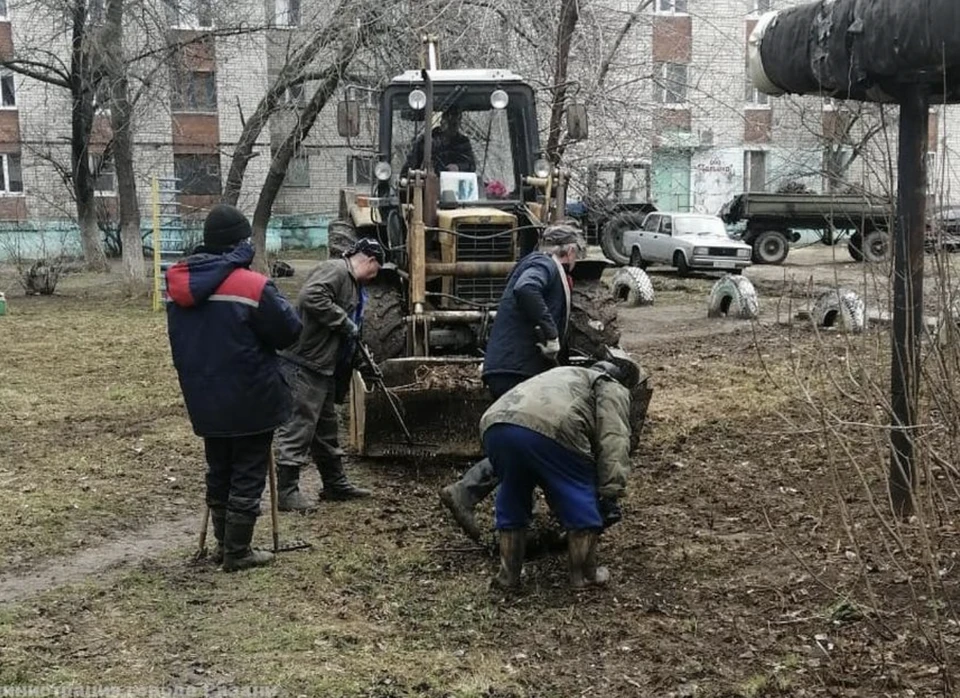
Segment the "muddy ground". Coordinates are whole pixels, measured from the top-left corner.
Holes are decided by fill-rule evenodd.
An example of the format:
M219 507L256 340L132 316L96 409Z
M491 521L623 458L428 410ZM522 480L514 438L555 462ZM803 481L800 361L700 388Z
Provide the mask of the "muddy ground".
M460 464L417 468L398 463L351 462L351 475L377 492L369 502L326 504L313 516L282 515L282 537L313 541L313 551L284 554L273 569L228 576L190 560L201 504L202 452L185 419L165 340L163 320L144 299L124 299L112 284L82 276L68 278L58 298L9 297L10 313L0 319L0 483L5 493L0 522L0 685L190 686L224 696L237 687L278 687L285 696L392 696L951 696L958 638L954 454L949 405L926 394L929 438L940 458L924 459L920 517L904 524L889 515L885 495L886 446L882 406L889 372L889 340L883 323L856 337L788 321L824 286L839 283L865 292L869 309L884 310L889 271L847 262L844 251L818 247L793 251L785 267L753 267L746 272L761 293L761 322L706 319L706 295L717 276L679 279L664 270L650 270L658 293L654 307L620 310L624 346L641 358L655 389L621 523L604 536L601 556L614 575L609 590L575 594L566 589L562 558L541 558L527 565L524 592L507 596L487 588L496 560L454 531L437 504L436 490L457 474ZM308 263L281 287L294 294ZM937 285L930 283L927 305L939 307ZM269 518L257 530L262 543L269 541Z

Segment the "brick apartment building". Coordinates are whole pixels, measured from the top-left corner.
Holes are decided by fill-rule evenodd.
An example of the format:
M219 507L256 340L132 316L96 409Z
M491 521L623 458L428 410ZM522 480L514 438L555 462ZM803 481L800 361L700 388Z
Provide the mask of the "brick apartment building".
M791 4L788 0L655 0L622 47L626 59L612 72L630 88L620 102L635 111L641 126L625 136L620 124L604 124L607 115L591 106L592 132L602 136L570 151L584 162L626 159L651 163L649 181L636 189L662 209L715 211L735 193L745 190L774 190L787 181L801 181L814 190L824 190L824 137L836 129L840 113L829 99L770 99L753 89L746 76L747 40L761 13ZM232 20L242 12L247 26L270 26L269 30L212 38L188 46L156 79L160 86L136 106L135 159L144 225L150 224L150 178L177 182L177 191L162 195L168 210L175 208L184 216L198 216L219 198L244 119L251 115L290 49L289 41L304 32L305 13L300 0L241 0L228 7ZM30 221L34 226L75 216L70 193L57 171L69 163L70 101L65 89L8 72L0 72L0 220L9 225ZM345 144L336 134L332 102L294 159L273 212L280 218L290 215L319 219L335 216L340 186L369 184L371 142ZM261 134L245 178L239 206L251 214L268 169L271 149L280 143L310 93L307 88L287 90L284 108ZM22 12L9 0L0 0L0 56L18 55L26 47L51 43L67 57L66 31L52 31L34 14L36 5L24 5ZM183 0L176 6L157 0L170 37L189 37L215 26L226 5L204 0ZM109 114L98 112L89 149L91 162L100 168L96 191L105 211L116 210L116 180L111 163L101 161L110 135ZM846 182L875 189L881 179L863 157L845 174ZM947 111L931 114L931 162L952 151L939 126ZM624 17L636 8L636 0L599 0ZM360 90L356 94L375 115L376 94ZM90 0L91 12L98 12L103 0ZM508 66L525 75L522 57L519 65Z

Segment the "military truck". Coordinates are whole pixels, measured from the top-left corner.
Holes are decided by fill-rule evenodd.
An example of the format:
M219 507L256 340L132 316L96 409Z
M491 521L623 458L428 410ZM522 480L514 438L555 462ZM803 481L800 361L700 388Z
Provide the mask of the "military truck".
M782 264L788 255L791 244L800 241L802 231L813 231L825 245L832 245L846 236L848 252L854 260L873 262L890 258L890 234L895 219L893 202L885 198L863 194L760 193L750 192L736 196L722 208L720 215L726 224L744 226L738 236L753 248L753 262L763 264Z

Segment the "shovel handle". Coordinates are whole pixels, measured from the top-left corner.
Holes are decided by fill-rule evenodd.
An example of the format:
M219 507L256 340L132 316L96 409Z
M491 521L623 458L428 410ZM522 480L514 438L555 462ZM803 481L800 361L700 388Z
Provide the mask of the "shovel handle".
M202 522L199 534L198 549L197 556L204 556L206 549L206 541L210 516L210 510L209 505L205 505Z
M271 443L271 445L269 453L268 470L270 485L271 514L273 550L275 554L279 549L278 497L276 464Z

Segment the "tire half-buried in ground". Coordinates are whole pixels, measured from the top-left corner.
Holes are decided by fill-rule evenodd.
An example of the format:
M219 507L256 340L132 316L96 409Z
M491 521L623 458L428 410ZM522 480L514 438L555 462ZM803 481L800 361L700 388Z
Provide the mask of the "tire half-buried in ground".
M759 315L759 303L756 291L752 283L744 276L726 275L715 283L708 299L708 318L727 317L742 319L756 319Z
M860 333L865 329L866 323L865 304L857 293L848 289L840 288L824 291L818 296L814 304L812 312L812 319L818 327L829 328L836 327L851 333Z
M636 307L654 305L655 293L651 280L644 270L633 266L628 266L620 269L616 272L612 282L613 297L617 302L627 307Z

